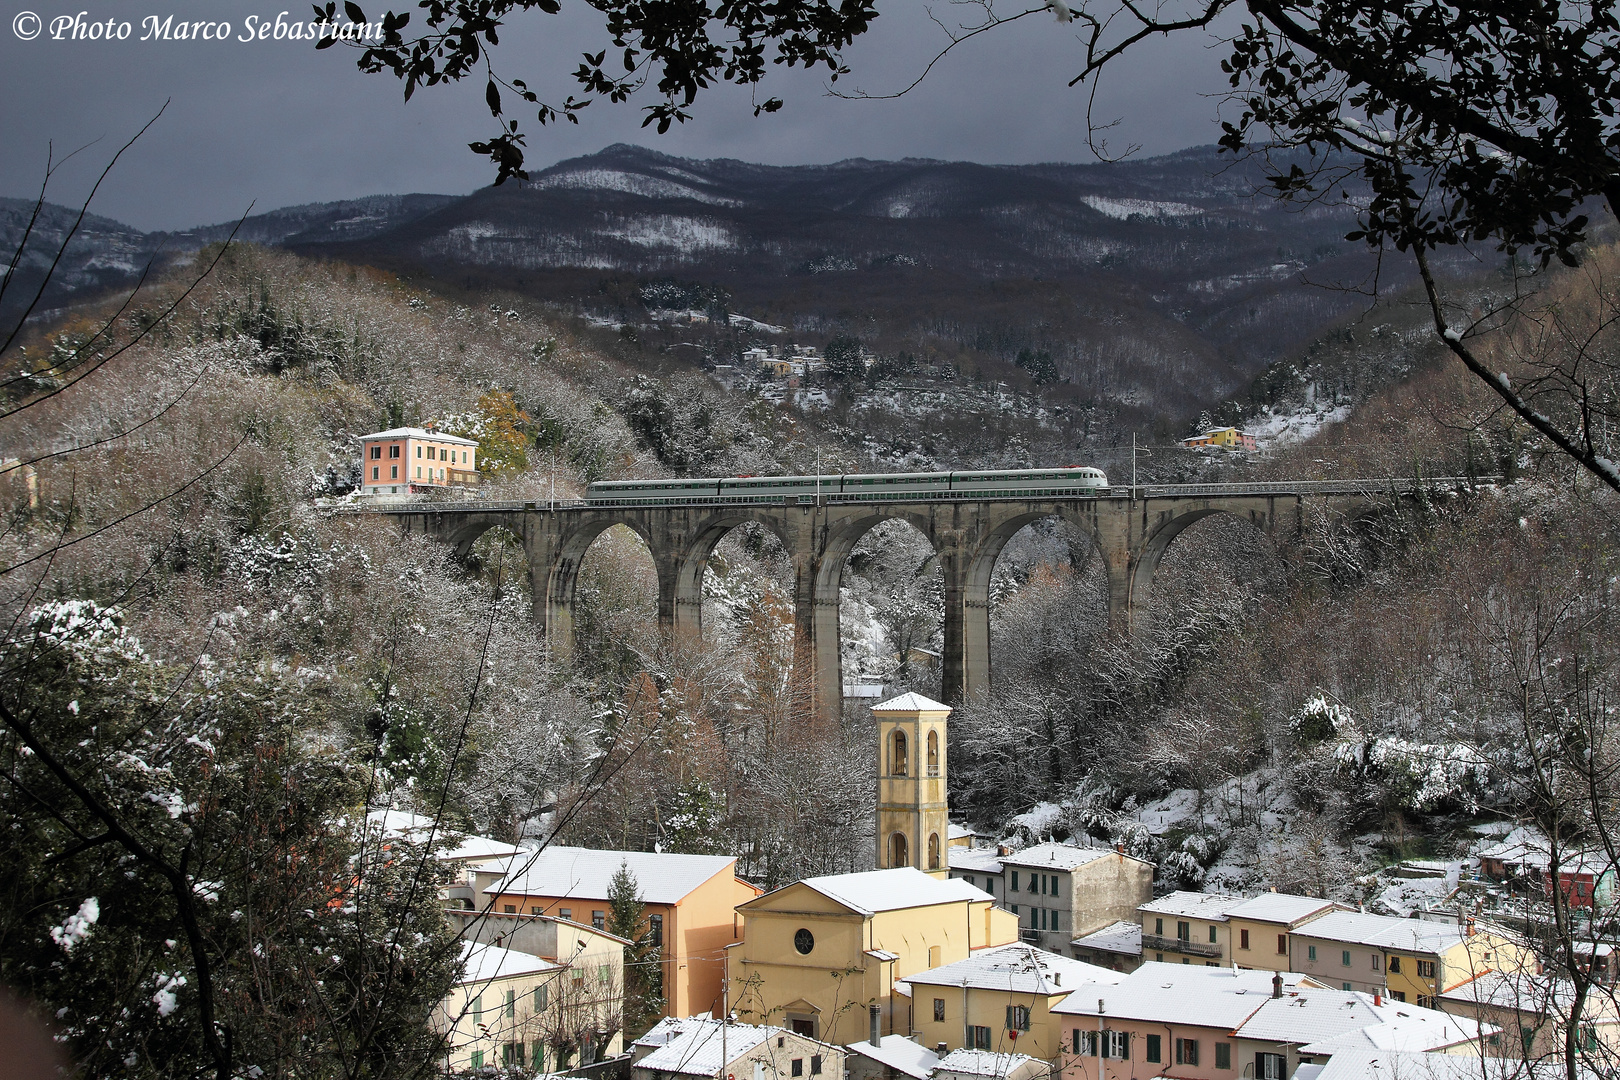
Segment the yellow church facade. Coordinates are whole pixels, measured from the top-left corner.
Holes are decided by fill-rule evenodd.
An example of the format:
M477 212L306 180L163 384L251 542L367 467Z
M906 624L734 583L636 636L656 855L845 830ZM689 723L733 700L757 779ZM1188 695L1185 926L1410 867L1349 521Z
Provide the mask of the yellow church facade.
M867 872L805 879L738 906L744 925L743 941L730 948L729 981L732 1009L747 1023L779 1025L823 1041L844 1044L886 1034L911 1034L911 999L894 985L911 975L967 958L975 950L1017 941L1017 917L995 906L990 896L960 880L936 878L910 865Z

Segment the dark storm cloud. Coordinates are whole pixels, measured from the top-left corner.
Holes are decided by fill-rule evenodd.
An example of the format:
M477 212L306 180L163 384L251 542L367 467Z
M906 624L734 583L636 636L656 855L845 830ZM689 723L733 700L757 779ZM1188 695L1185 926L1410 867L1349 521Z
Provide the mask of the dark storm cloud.
M62 177L58 201L81 195L90 172L170 99L169 111L126 158L95 203L96 211L143 228L175 228L233 218L252 201L261 209L398 191L466 192L491 180L491 168L466 150L467 141L494 134L479 84L421 91L407 106L393 77L359 73L344 46L316 52L309 42L239 41L248 19L307 18L308 5L133 0L53 6L53 0L4 0L0 7L0 194L25 198L36 191L49 142L60 152L100 138ZM1079 51L1073 34L1043 13L984 37L948 57L917 90L897 101L845 101L825 96L822 76L776 70L768 92L788 99L783 113L755 119L747 92L728 87L699 100L698 119L661 137L641 129L636 107L593 104L579 126L529 127L532 168L626 140L685 157L726 157L780 164L913 156L988 162L1087 161L1084 92L1066 87ZM1155 46L1109 74L1094 115L1124 121L1108 134L1112 148L1139 143L1145 155L1215 141L1213 93L1220 91L1219 52L1192 36ZM584 49L601 47L587 8L571 4L563 16L519 15L503 33L496 63L560 101L573 86L567 77ZM919 3L887 3L874 31L849 54L855 73L846 86L881 94L908 83L945 40ZM185 20L230 20L234 31L227 41L140 41L148 15ZM133 31L125 41L50 40L49 21L83 11L87 20L128 20ZM23 10L39 13L47 30L33 41L20 41L11 26Z

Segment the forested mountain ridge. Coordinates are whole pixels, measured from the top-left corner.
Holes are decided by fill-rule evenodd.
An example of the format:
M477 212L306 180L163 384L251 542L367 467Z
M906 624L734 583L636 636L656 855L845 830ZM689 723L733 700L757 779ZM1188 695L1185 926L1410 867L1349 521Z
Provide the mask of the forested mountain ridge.
M1342 210L1285 207L1255 195L1266 163L1223 160L1212 148L1108 165L992 166L958 162L853 160L822 166L763 166L728 160L695 161L621 144L538 172L532 179L459 196L390 196L289 208L247 218L238 238L385 268L430 286L474 296L497 289L552 303L596 323L637 334L644 351L668 352L668 363L726 362L751 345L776 341L760 324L812 345L849 334L875 355L905 357L919 369L1028 385L1017 357L1027 352L1051 357L1048 399L1088 412L1091 426L1147 425L1177 431L1212 402L1240 396L1253 376L1361 306L1361 297L1321 285L1366 280L1373 264L1361 249L1343 242L1352 218ZM163 235L105 226L69 250L69 267L47 307L76 291L128 282L151 251L173 257L229 234L234 222ZM638 284L670 278L696 297L696 307L745 316L753 322L675 326L638 296ZM19 235L15 212L0 220L0 244ZM55 209L45 242L62 231Z

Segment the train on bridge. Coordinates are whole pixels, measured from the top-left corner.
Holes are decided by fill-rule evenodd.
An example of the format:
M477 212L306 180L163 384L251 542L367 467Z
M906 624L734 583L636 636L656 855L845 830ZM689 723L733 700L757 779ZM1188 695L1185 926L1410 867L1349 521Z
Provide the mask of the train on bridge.
M748 503L767 502L813 502L819 498L840 502L893 501L900 499L957 499L1070 496L1082 491L1101 493L1110 487L1105 472L1091 467L1073 466L1065 468L898 474L845 474L810 476L747 476L743 477L599 482L588 485L586 503L593 506L629 506L692 502Z

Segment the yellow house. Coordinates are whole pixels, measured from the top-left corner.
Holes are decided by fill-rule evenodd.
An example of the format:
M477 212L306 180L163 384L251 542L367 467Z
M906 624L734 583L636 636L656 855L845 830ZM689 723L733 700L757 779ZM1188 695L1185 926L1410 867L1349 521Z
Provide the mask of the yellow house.
M1260 894L1226 910L1228 950L1226 958L1242 967L1276 971L1294 971L1291 958L1293 934L1298 928L1333 912L1348 910L1341 905L1322 899L1283 893L1269 892Z
M1541 1058L1563 1054L1575 988L1569 980L1527 971L1518 973L1490 972L1440 995L1439 1007L1448 1013L1500 1028L1500 1034L1489 1037L1486 1053L1491 1056ZM1585 997L1576 1041L1579 1049L1592 1057L1593 1063L1613 1061L1620 1048L1620 1009L1606 987L1596 987Z
M1231 427L1211 429L1183 440L1181 445L1189 447L1214 447L1232 450L1255 450L1259 447L1257 435Z
M1071 992L1088 985L1112 986L1124 978L1123 974L1056 954L1022 942L978 951L966 959L917 974L906 980L912 996L914 1036L922 1046L940 1050L970 1049L1023 1054L1048 1062L1062 1051L1063 1023L1050 1009Z
M549 1072L618 1055L622 1048L622 954L599 964L559 963L534 955L487 943L462 942L464 973L435 1014L435 1028L445 1037L444 1062L451 1072L496 1065Z
M729 948L728 976L732 1009L747 1023L780 1025L810 1037L839 1044L911 1031L911 1003L895 985L910 976L967 958L974 950L1017 941L1017 918L995 907L989 895L960 881L938 879L910 866L802 880L739 905L744 940Z
M1143 961L1177 963L1208 966L1224 966L1230 959L1230 931L1227 912L1245 902L1243 897L1225 894L1178 891L1138 906L1142 926L1141 953Z
M1476 931L1471 924L1463 928L1441 923L1341 911L1328 914L1300 926L1292 935L1293 970L1308 974L1327 985L1366 992L1385 992L1397 1001L1435 1008L1440 995L1489 971L1534 971L1537 962L1533 951L1495 928Z

